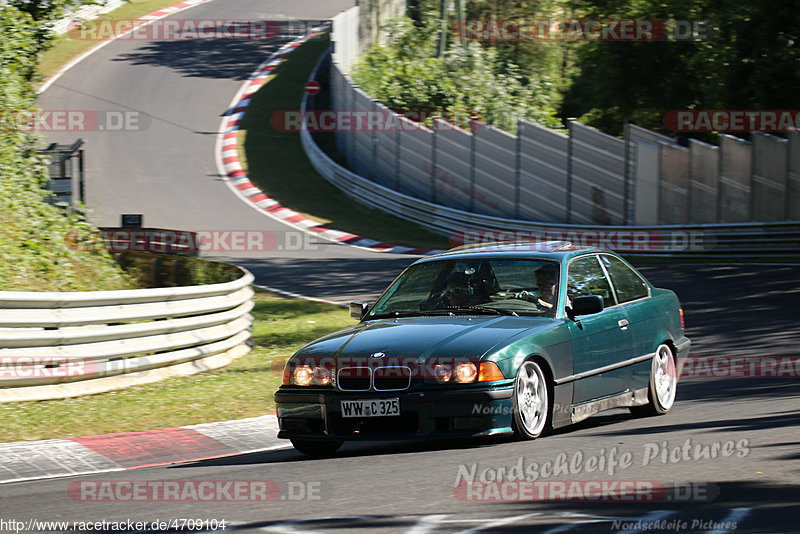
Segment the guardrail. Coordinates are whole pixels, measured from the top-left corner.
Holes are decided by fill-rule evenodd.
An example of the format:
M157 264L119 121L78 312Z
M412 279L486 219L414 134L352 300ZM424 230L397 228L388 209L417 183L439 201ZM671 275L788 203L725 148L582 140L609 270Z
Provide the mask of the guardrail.
M60 34L67 33L76 20L88 20L93 19L100 15L114 10L126 4L126 0L110 0L99 5L91 4L82 6L70 12L63 18L54 22L52 28L55 34Z
M137 383L145 383L180 374L190 374L226 365L234 358L249 351L253 291L250 286L254 279L250 272L230 265L239 275L229 282L178 287L88 292L30 292L0 291L0 401L39 400L107 391Z
M683 255L704 256L749 255L769 257L774 256L797 256L800 251L800 221L751 223L639 226L610 226L554 224L484 215L451 208L413 197L378 184L343 167L335 162L317 146L304 122L301 134L302 146L313 167L328 181L357 202L416 223L423 227L441 235L449 236L454 244L473 243L501 240L525 242L564 240L582 245L597 246L632 255ZM320 58L311 76L313 80L328 53ZM301 114L306 111L308 95L301 102Z

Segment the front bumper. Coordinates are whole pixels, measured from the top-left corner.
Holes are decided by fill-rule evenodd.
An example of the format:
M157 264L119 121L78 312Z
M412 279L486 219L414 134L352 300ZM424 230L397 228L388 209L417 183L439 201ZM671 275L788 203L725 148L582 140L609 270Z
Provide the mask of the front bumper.
M275 394L280 429L278 438L350 440L406 439L424 437L458 437L512 434L513 382L504 386L478 389L474 388L443 391L435 390L387 392L352 392L318 388L282 387ZM372 399L384 399L399 398L400 415L384 417L342 417L341 400Z

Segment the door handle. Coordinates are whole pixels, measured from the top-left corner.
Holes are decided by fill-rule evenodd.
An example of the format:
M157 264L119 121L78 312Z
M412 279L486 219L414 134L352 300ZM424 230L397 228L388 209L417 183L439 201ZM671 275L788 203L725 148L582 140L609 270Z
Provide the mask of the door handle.
M622 319L618 321L618 325L621 329L626 330L629 325L629 324L628 320L624 319Z

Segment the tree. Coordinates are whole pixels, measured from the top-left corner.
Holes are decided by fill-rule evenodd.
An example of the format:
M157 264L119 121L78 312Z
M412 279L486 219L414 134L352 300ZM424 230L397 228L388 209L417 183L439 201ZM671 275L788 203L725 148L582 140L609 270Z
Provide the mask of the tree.
M697 19L712 21L719 32L707 41L617 42L591 42L579 44L577 52L577 70L560 110L560 116L575 117L611 133L620 134L624 120L632 120L644 126L663 130L663 115L671 109L793 109L796 91L800 84L800 7L795 0L684 0L665 3L654 0L596 0L590 3L582 1L578 8L585 10L587 18Z
M560 123L554 116L555 105L553 99L555 92L547 83L524 74L512 59L508 49L483 46L476 42L467 42L464 47L456 39L450 39L446 52L439 56L439 20L436 11L423 11L416 25L407 19L394 21L388 29L388 45L378 44L364 54L352 74L355 81L371 96L390 108L399 111L419 110L449 112L459 126L468 128L470 115L477 115L486 122L504 130L515 131L517 118L531 119L553 128L560 128Z
M30 81L36 77L36 63L48 31L28 13L7 5L0 5L0 94L0 290L46 290L93 289L132 287L106 250L88 251L73 250L67 237L75 232L91 234L93 228L76 216L67 216L58 208L50 203L50 193L41 188L47 177L47 165L34 149L40 139L20 117L35 109L36 94Z

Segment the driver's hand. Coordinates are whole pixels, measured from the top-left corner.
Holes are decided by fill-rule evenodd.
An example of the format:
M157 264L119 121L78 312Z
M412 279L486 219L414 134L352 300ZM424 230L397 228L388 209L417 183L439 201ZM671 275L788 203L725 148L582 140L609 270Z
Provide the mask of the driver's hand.
M524 300L531 302L535 302L537 299L536 295L526 290L524 290L519 292L515 295L515 299L516 298Z

